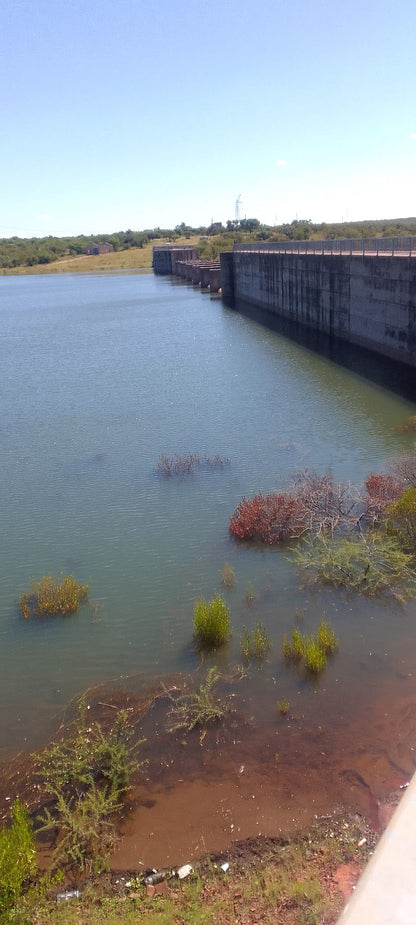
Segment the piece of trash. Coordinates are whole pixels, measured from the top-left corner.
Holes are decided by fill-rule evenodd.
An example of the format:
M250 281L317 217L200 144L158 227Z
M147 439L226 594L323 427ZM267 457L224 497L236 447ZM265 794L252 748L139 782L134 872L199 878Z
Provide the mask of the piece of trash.
M399 789L405 789L409 786L409 782L404 783L406 784L400 785Z
M245 770L245 766L242 764L239 769L239 773L242 774L243 774Z
M147 876L144 881L145 885L154 885L161 882L165 879L165 874L161 871L155 871L151 875Z
M186 864L181 867L177 870L177 875L180 880L181 880L187 877L193 870L192 866L190 864Z
M227 872L229 868L229 864L228 862L224 862L224 863L220 865L223 872Z
M64 892L58 893L57 898L57 902L70 900L74 899L78 899L80 896L80 891L76 889L70 890Z
M357 843L357 847L362 847L367 841L366 837L364 837Z

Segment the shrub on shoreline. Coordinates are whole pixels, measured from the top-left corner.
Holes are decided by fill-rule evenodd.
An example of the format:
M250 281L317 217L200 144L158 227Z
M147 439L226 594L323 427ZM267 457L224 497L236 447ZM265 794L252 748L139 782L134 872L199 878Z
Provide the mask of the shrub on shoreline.
M122 710L118 712L111 727L105 731L98 722L88 722L85 702L81 699L73 734L53 743L37 755L37 775L41 782L41 788L48 797L48 802L43 811L41 830L50 831L57 836L54 861L87 873L97 873L107 868L109 855L115 843L114 814L122 808L124 796L129 787L133 773L141 766L133 757L132 732L128 725L127 711Z
M225 715L224 705L221 700L214 696L214 688L220 678L217 668L214 666L207 671L205 683L201 683L197 691L188 694L184 694L178 697L168 715L171 724L169 728L171 732L183 729L188 732L199 726L204 728L211 723L222 720Z

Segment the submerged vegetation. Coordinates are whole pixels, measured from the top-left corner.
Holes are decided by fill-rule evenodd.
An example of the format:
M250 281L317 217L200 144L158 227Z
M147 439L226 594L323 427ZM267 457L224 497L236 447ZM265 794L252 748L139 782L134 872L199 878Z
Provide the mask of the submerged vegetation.
M371 532L368 534L333 538L321 537L308 541L293 551L293 558L305 575L308 582L317 582L360 592L370 596L388 593L400 602L416 594L416 574L412 555L404 551L397 539L380 532Z
M87 597L89 585L77 582L73 575L64 575L58 579L46 574L37 581L31 580L31 590L23 593L20 599L20 606L23 616L27 619L33 616L46 616L71 614L77 611L81 602Z
M229 609L224 600L220 595L215 595L213 599L209 602L202 598L196 601L194 608L194 619L193 623L195 640L200 648L213 649L225 644L231 636L231 624L230 620Z
M231 589L235 587L236 583L236 576L234 568L230 564L226 562L221 572L221 582L224 588Z
M184 455L177 455L170 457L162 453L157 462L157 470L166 477L178 476L182 476L193 473L197 470L203 468L217 468L221 469L230 464L230 460L217 454L213 458L206 455L201 456L199 453L191 453Z

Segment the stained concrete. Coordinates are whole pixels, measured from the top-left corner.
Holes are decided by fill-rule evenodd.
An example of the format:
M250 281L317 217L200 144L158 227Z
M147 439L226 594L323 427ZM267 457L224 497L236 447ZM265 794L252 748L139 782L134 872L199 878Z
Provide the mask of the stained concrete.
M224 302L238 306L239 300L258 306L268 311L323 332L366 347L414 366L416 362L416 258L401 256L337 256L312 254L278 253L236 250L231 254L221 254L222 291Z

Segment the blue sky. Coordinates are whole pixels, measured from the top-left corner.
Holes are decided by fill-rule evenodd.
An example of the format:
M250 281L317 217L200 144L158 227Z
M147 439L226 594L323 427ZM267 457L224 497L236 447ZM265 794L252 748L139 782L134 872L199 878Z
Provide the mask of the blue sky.
M0 32L1 114L0 168L1 172L0 236L94 233L159 226L172 227L183 221L195 225L234 218L236 197L241 193L243 214L271 223L310 217L314 222L416 216L416 92L415 65L416 3L412 0L353 0L343 4L318 0L193 0L159 0L154 4L140 0L57 0L3 0Z

